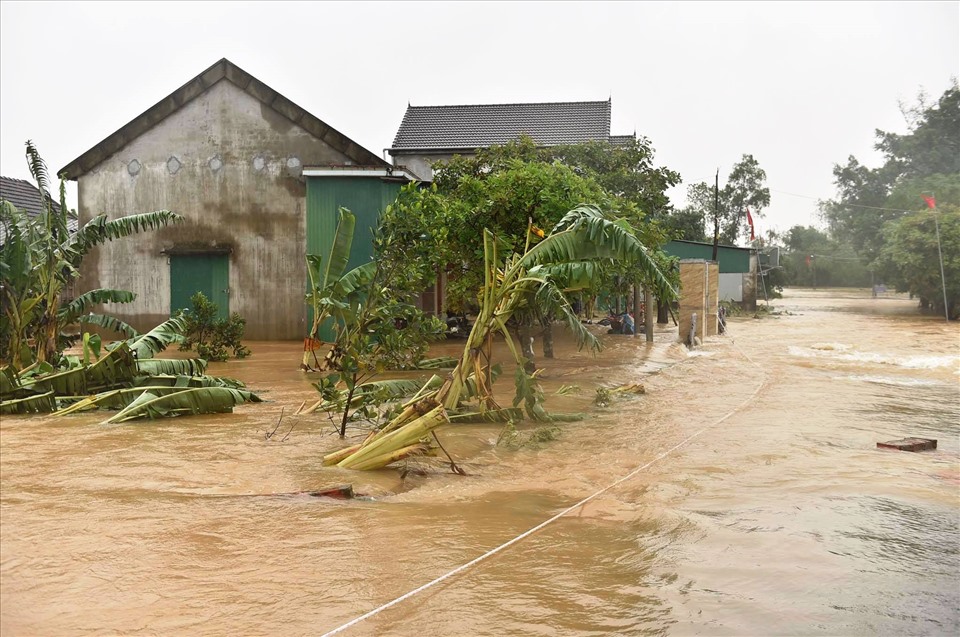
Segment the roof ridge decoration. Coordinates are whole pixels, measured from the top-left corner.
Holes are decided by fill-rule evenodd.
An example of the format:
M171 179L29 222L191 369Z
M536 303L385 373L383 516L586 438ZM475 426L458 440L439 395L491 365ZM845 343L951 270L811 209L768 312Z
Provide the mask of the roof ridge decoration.
M145 111L60 170L57 174L64 174L67 179L75 180L180 109L222 80L227 80L245 92L359 164L382 167L389 166L387 162L358 144L225 58L222 58Z

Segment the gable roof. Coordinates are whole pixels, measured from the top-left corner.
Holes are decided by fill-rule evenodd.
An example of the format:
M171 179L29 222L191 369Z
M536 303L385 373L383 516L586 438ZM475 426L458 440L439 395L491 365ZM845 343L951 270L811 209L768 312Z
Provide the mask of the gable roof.
M546 146L594 141L610 141L611 100L602 101L446 106L409 106L390 150L476 149L507 143L523 135L530 136L537 145Z
M221 80L228 81L334 148L346 155L359 165L384 167L390 164L345 136L228 60L223 58L205 70L63 168L59 174L65 174L66 178L74 180L81 176L196 98Z

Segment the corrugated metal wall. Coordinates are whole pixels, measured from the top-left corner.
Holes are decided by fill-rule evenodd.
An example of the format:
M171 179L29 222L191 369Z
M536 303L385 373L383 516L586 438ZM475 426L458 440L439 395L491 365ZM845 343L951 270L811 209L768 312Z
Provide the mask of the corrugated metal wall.
M378 177L307 177L307 239L306 254L321 254L324 265L329 258L330 246L339 218L338 212L341 207L349 210L357 217L350 257L346 271L371 261L373 251L373 237L383 210L396 199L402 183L384 180ZM321 329L321 339L333 340L333 329L327 326ZM312 310L308 310L308 325L312 320Z
M330 244L339 218L338 211L341 207L349 209L356 216L356 225L348 270L363 264L371 260L373 234L378 224L379 216L384 208L395 200L402 184L395 181L387 181L377 177L307 177L307 254L321 254L325 262L329 255Z
M718 246L717 261L720 267L720 273L743 273L750 272L750 249L726 246ZM712 260L713 244L695 242L679 241L670 241L663 247L663 251L670 255L683 259L697 259Z

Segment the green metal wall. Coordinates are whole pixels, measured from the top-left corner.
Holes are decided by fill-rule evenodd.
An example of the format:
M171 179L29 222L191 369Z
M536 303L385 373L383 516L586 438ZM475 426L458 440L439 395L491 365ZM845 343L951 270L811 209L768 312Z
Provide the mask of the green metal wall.
M402 184L395 181L388 181L375 177L307 177L307 254L320 254L325 262L329 255L330 242L336 229L339 207L348 208L356 216L356 225L348 270L371 261L373 233L377 226L379 216L383 209L395 200Z
M182 309L188 309L192 307L191 297L197 292L202 292L208 299L217 304L220 318L227 318L229 314L229 254L172 254L170 258L171 297L170 310L172 316Z
M340 206L349 210L356 216L356 225L347 270L363 265L372 259L373 246L372 242L381 212L395 200L403 183L396 181L387 181L377 177L307 177L307 193L306 254L320 254L325 265L329 257L330 244L335 232L339 217L338 213ZM321 330L321 337L327 341L333 338L332 328L326 327ZM312 321L312 311L308 311L308 321Z
M751 249L720 245L718 249L717 259L720 273L746 273L750 271L750 255ZM669 255L684 259L698 259L711 260L713 253L713 243L706 243L682 241L670 241L663 247L663 251Z

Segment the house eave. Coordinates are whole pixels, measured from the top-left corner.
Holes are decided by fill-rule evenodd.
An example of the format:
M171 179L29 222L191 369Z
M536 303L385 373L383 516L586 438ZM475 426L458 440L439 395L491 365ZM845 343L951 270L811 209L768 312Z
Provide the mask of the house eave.
M402 168L358 167L307 167L303 168L302 173L304 177L374 177L384 179L401 179L409 181L423 181L417 175L408 169Z

